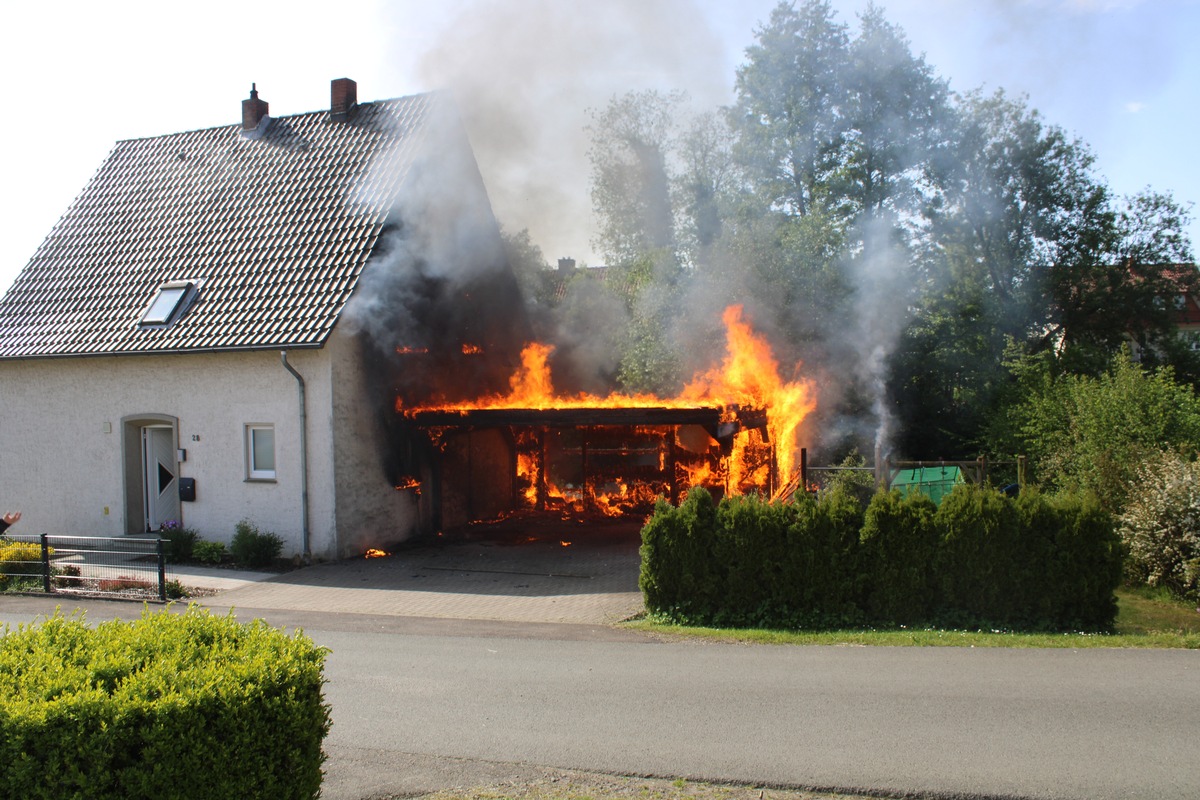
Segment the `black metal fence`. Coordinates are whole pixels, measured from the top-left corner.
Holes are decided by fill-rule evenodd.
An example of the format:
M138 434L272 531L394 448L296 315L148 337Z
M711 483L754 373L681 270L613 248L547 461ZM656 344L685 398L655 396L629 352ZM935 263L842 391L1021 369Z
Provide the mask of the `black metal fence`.
M47 593L81 594L128 597L132 599L156 599L166 602L168 591L163 539L134 537L110 538L47 535L6 535L0 537L0 591L43 591Z

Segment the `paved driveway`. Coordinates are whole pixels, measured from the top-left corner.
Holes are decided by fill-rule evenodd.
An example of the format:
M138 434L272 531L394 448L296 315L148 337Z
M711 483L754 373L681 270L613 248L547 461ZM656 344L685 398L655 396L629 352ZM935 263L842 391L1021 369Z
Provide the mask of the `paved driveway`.
M186 585L212 586L222 591L204 600L206 606L369 614L373 615L506 621L599 624L621 621L642 611L642 598L637 586L639 533L636 524L529 524L479 530L447 542L400 548L386 557L356 559L317 565L276 576L256 574L239 578L237 573L208 570L203 573L180 570L176 577Z

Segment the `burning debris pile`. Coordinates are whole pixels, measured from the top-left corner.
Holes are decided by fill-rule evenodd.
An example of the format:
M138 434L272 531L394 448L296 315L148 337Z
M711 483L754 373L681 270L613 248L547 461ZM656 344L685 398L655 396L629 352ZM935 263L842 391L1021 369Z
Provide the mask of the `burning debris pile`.
M615 516L646 513L659 496L675 500L688 486L706 486L718 494L770 493L794 471L797 430L815 406L814 389L808 382L784 382L770 348L743 318L740 305L725 310L726 354L721 364L694 377L677 396L561 394L555 392L549 366L552 347L536 343L525 346L507 393L488 395L464 402L407 405L398 397L395 409L416 436L425 436L433 463L427 473L440 528L522 512ZM486 357L477 347L463 352Z

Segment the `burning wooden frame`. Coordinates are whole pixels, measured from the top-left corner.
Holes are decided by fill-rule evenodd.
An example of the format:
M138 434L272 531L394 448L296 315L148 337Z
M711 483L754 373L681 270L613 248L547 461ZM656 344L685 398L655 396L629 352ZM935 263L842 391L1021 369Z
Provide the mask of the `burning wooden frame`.
M784 380L768 343L751 329L739 306L729 306L721 317L726 329L726 352L721 362L697 373L673 397L615 393L603 396L556 391L550 372L551 345L528 342L508 380L508 392L491 392L482 384L457 385L456 393L397 394L395 404L397 427L406 432L394 454L408 476L417 479L425 530L441 530L521 512L634 516L649 512L659 496L678 502L684 489L701 485L719 494L772 496L781 475L791 477L799 425L815 406L815 386L803 378ZM464 388L477 385L478 395L463 398ZM483 351L463 346L475 359ZM412 488L407 479L399 481L397 489Z
M758 490L768 495L778 483L776 455L767 430L767 409L700 407L623 407L432 409L412 411L405 415L410 430L429 444L428 480L423 482L434 527L452 529L476 521L499 519L518 513L550 513L563 516L597 515L608 517L633 516L648 514L659 496L677 503L685 489L703 485L718 495Z

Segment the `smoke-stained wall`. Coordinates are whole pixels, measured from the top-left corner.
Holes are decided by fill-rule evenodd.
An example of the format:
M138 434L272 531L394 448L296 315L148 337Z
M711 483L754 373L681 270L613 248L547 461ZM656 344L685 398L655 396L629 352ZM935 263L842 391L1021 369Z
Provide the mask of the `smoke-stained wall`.
M416 147L421 149L390 213L375 255L364 271L342 320L348 330L361 336L368 376L379 403L378 414L394 415L397 401L404 405L461 399L502 390L530 335L523 300L505 254L498 225L453 100L447 95L436 96Z

